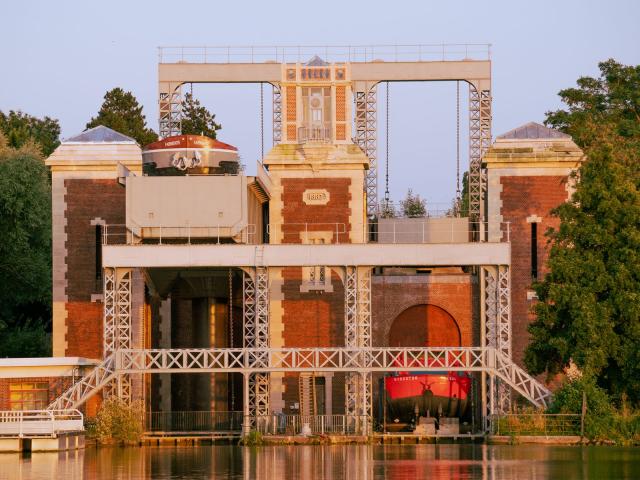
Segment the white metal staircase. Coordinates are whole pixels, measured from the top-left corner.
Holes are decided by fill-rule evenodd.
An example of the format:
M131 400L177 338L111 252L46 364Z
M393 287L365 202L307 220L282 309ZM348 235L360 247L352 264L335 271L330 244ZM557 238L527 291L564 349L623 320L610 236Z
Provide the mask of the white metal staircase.
M116 369L116 352L106 358L89 373L76 382L59 397L48 406L46 410L61 410L76 409L115 378L117 374Z

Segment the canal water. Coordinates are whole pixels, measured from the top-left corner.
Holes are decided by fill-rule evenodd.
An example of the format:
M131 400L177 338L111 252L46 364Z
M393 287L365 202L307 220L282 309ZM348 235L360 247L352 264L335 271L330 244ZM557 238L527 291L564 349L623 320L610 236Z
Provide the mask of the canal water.
M220 478L281 480L286 479L360 480L383 479L516 479L520 480L531 479L640 479L640 448L560 446L416 445L389 445L379 446L341 445L337 446L279 446L257 447L218 446L121 448L88 448L84 451L57 453L34 453L27 457L16 454L0 454L0 479L60 479L126 479L216 479Z

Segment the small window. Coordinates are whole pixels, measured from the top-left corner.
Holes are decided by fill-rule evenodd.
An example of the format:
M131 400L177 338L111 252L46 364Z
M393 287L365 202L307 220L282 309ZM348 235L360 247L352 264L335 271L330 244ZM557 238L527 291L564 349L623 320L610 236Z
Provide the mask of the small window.
M95 275L96 283L100 283L102 279L102 245L103 229L102 225L99 224L95 226Z
M9 386L9 400L10 410L37 410L44 409L48 403L48 392L49 386L47 382L11 382Z
M538 256L537 235L538 235L537 228L537 223L533 222L531 225L531 277L534 282L538 280Z

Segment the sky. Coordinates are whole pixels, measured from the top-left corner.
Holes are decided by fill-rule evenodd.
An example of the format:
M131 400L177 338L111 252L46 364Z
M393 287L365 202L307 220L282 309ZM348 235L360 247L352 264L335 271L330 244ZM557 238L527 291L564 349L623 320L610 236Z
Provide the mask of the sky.
M157 47L172 45L335 45L477 43L492 44L493 137L530 121L543 122L546 112L562 107L557 92L573 85L580 76L598 75L598 63L611 57L625 64L640 64L640 0L547 0L527 1L459 0L385 1L325 0L316 4L310 1L164 1L35 1L4 1L0 13L0 111L21 110L34 116L50 116L60 120L63 138L79 133L99 109L106 91L117 86L132 92L142 104L149 125L157 131ZM392 200L402 199L409 187L426 199L432 209L450 202L456 191L456 83L391 84L389 95L389 188ZM238 147L249 174L253 174L260 155L260 90L258 85L195 85L192 91L223 125L219 138ZM385 86L379 87L379 172L380 196L384 193L386 146ZM467 169L467 90L461 85L461 170ZM265 88L265 117L270 119L270 88ZM266 122L266 147L270 147L270 123Z

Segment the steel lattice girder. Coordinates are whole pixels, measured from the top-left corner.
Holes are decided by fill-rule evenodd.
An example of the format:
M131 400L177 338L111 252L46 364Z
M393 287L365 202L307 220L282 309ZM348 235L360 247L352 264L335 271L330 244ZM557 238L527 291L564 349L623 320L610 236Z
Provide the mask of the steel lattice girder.
M269 347L269 309L268 286L268 270L263 267L257 267L254 272L255 280L247 273L243 271L243 328L244 336L243 343L244 347L263 349ZM249 375L249 410L252 416L269 414L270 386L269 374L264 372L258 372Z
M482 198L485 186L482 169L482 157L491 145L491 104L492 100L490 90L483 90L479 91L470 83L469 88L469 210L469 215L472 222L483 222Z
M345 346L359 348L371 348L371 271L369 267L346 267L345 278ZM370 372L364 372L360 374L347 373L345 380L345 409L347 414L358 415L370 415L372 410L372 377Z
M378 372L419 371L476 371L489 373L504 381L536 405L545 405L551 394L547 389L511 360L492 347L409 347L403 348L377 347L352 349L335 347L331 348L294 348L242 349L223 348L209 349L143 349L119 350L116 354L117 373L138 372L143 373L230 372L252 373L271 372L305 372L322 371L367 373Z
M163 138L181 134L182 106L182 97L181 86L178 86L172 91L165 92L161 91L159 95L159 136Z
M129 349L133 346L131 342L132 328L131 295L132 279L132 269L123 269L105 268L103 275L104 280L103 285L104 306L103 311L103 330L104 334L103 345L104 356L109 356L119 349ZM127 402L131 401L131 381L127 374L121 378L112 379L105 386L105 397L116 395Z
M326 348L238 349L228 348L206 349L142 349L120 350L106 359L76 383L47 408L54 409L76 408L116 376L128 373L174 373L235 372L257 374L275 371L286 372L305 372L322 371L367 373L374 372L419 371L476 371L489 373L492 378L500 379L537 406L547 406L552 393L506 356L491 347L445 347L375 348Z
M274 146L282 141L282 96L281 89L279 85L273 85L273 109L272 113L273 125L273 142Z
M511 329L510 306L510 287L508 266L499 266L497 267L483 267L484 280L485 286L484 290L485 296L485 338L486 346L495 348L507 358L511 358ZM511 400L510 392L502 380L492 380L489 386L487 404L490 414L503 413L510 410Z
M378 191L377 164L377 89L376 85L366 84L364 91L355 91L355 128L356 132L355 139L356 144L362 149L369 159L369 168L366 172L365 177L365 189L367 201L367 216L373 216L377 213Z

